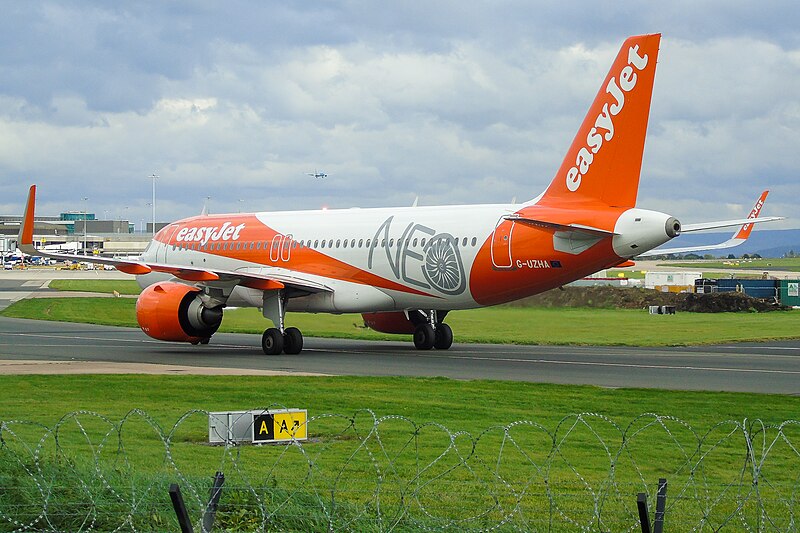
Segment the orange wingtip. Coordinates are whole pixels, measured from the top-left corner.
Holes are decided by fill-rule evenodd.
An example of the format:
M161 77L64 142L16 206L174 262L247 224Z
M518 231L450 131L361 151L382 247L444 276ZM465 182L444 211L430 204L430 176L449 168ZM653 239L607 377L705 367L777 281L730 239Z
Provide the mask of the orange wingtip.
M761 195L751 210L747 218L752 219L758 218L761 210L769 193L769 190L764 190ZM746 240L750 235L754 226L753 224L744 224L733 238Z
M31 185L23 219L23 224L20 230L19 243L23 245L33 245L34 218L36 185Z

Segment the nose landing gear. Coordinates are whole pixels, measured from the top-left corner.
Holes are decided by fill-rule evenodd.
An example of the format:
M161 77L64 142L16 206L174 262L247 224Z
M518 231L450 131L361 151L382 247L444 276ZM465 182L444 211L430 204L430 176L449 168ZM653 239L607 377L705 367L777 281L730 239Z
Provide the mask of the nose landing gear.
M264 291L262 312L265 317L271 320L276 327L266 329L262 336L262 349L266 355L278 355L282 353L289 355L299 354L302 350L304 342L302 332L296 327L284 328L285 306L285 296L281 290L275 291Z

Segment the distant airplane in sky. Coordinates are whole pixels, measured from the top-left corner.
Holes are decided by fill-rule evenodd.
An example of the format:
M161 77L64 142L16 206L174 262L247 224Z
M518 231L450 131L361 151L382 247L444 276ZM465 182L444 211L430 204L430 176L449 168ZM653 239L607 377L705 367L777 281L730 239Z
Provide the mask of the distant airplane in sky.
M145 333L159 340L206 344L220 326L225 306L257 306L273 324L261 336L265 354L300 353L304 338L297 328L284 326L287 311L341 313L361 313L367 326L382 332L411 334L417 349L450 349L454 333L444 320L450 311L504 303L552 289L603 269L625 264L684 232L769 221L779 217L751 218L685 226L669 214L635 208L660 39L660 34L631 37L625 41L549 187L540 195L522 204L498 204L275 212L196 216L172 223L157 233L138 261L90 258L136 276L143 289L136 306L138 322ZM84 256L39 252L33 245L35 184L31 189L19 240L23 252L65 259L87 260Z
M308 176L314 177L320 179L325 178L329 175L321 171L316 171L316 170L312 173L307 173Z

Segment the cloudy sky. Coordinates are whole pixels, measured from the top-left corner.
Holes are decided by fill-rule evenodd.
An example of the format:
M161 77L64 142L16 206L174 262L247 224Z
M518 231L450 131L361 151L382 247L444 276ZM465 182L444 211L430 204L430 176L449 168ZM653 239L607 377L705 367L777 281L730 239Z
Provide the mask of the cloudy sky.
M146 176L157 173L158 220L170 220L198 213L209 196L211 212L410 205L417 195L421 205L522 201L536 196L549 184L621 43L629 34L663 33L638 205L671 213L686 223L745 216L761 189L773 191L764 214L792 215L800 190L800 7L796 1L548 2L526 1L257 1L165 1L111 2L30 0L4 3L0 26L0 214L21 213L29 183L40 185L38 213L53 214L86 206L101 217L150 220L151 181ZM800 228L800 218L770 226ZM305 175L316 170L329 174L324 181Z

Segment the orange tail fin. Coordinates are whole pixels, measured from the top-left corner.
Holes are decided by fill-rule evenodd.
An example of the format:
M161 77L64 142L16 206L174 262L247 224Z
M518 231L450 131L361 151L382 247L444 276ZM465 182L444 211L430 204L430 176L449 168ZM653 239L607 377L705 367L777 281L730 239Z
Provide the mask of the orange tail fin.
M622 46L564 159L555 177L539 203L554 205L575 202L596 202L615 207L635 207L660 38L660 34L629 37Z

